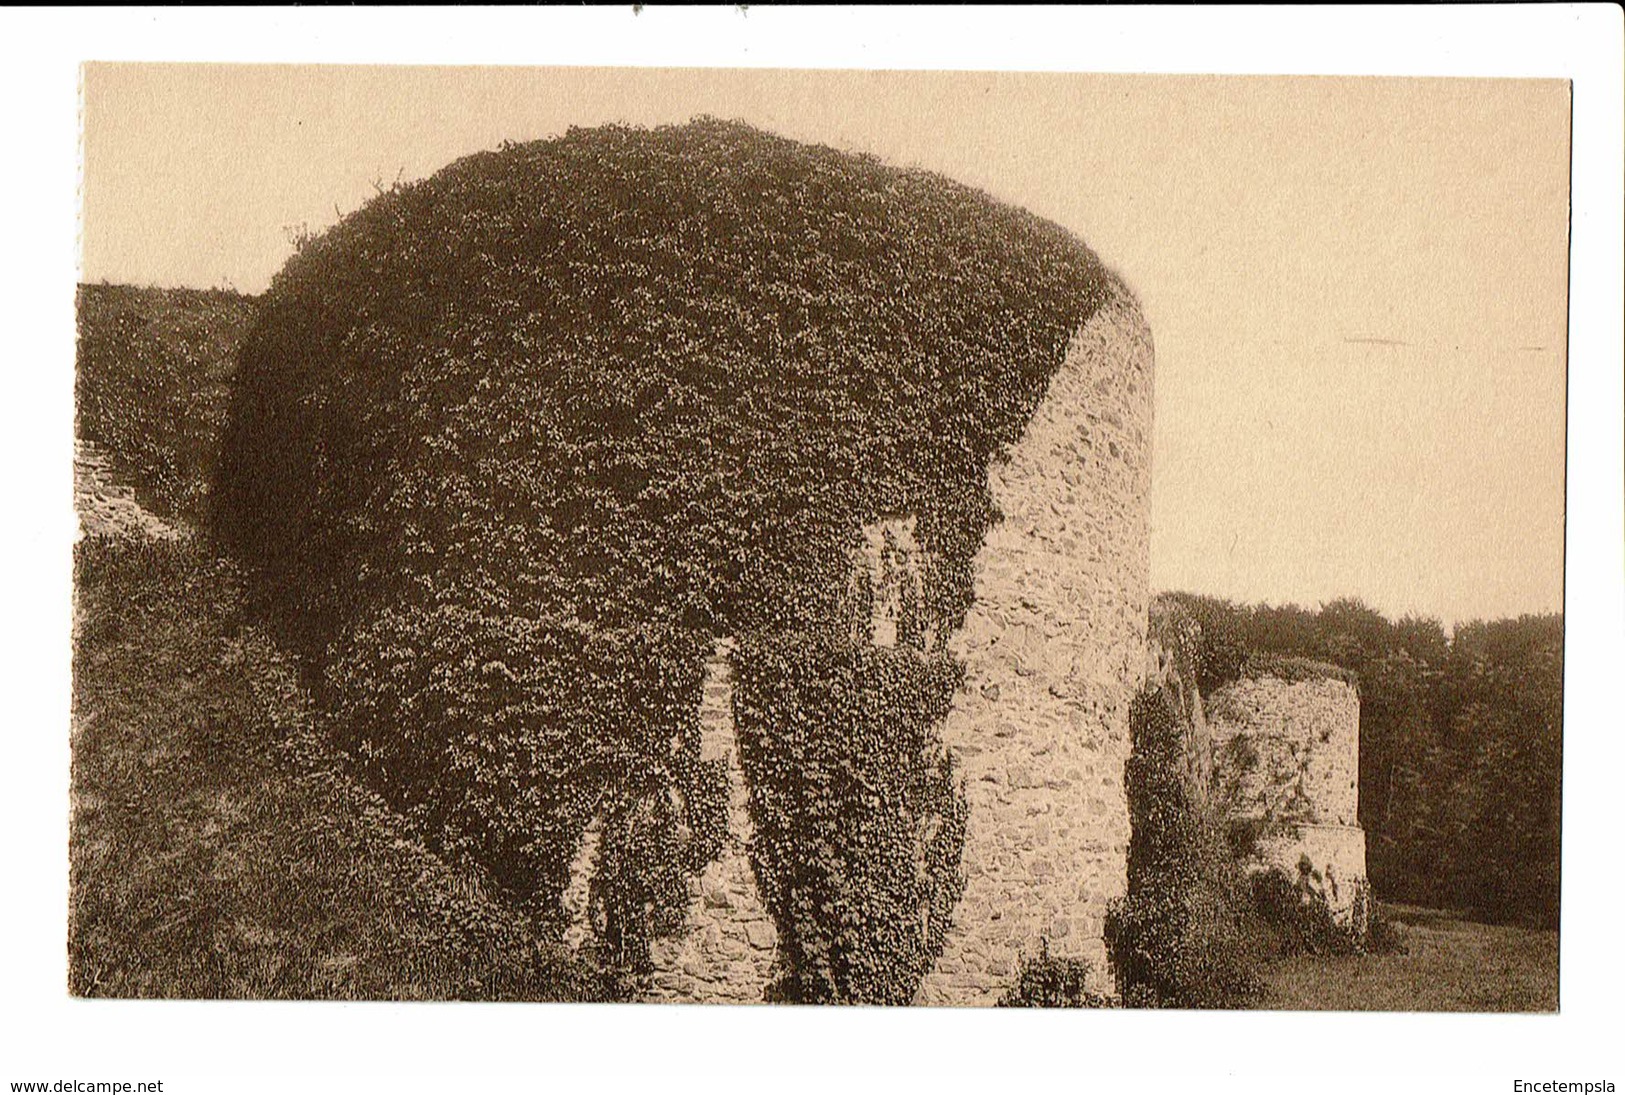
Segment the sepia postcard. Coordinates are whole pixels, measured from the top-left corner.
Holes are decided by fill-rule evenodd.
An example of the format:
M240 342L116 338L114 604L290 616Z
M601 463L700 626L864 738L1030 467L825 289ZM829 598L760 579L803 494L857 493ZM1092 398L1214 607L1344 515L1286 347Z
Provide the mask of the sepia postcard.
M1586 498L1618 365L1592 336L1608 279L1579 264L1619 221L1593 220L1597 87L1531 44L1528 65L1281 66L1104 64L1098 43L1064 65L1038 41L1024 63L1000 36L1048 16L937 9L931 17L740 8L446 14L444 49L362 48L390 12L285 13L289 27L343 26L354 60L288 43L270 15L233 49L70 49L78 128L73 276L53 266L61 373L71 368L72 523L67 520L67 414L56 423L62 496L61 691L36 789L46 903L9 934L50 955L16 963L23 1038L0 1061L12 1090L99 1091L442 1090L489 1079L536 1092L625 1071L688 1086L806 1084L841 1070L875 1082L1152 1081L1162 1073L1238 1093L1309 1082L1354 1093L1382 1072L1432 1091L1612 1087L1607 1045L1578 1030L1610 976L1596 940L1609 869L1596 795L1608 644L1590 640L1614 593L1596 584L1625 537ZM471 64L458 38L502 21L557 34ZM982 26L986 48L915 61L876 27L945 43ZM1074 10L1055 25L1113 36L1152 14ZM789 27L846 28L845 48L795 52ZM678 24L712 27L709 52L654 48Z
M76 625L70 991L87 996L1543 1011L1557 1008L1563 670L1564 414L1570 88L1561 81L89 64L84 73L84 273L78 296Z

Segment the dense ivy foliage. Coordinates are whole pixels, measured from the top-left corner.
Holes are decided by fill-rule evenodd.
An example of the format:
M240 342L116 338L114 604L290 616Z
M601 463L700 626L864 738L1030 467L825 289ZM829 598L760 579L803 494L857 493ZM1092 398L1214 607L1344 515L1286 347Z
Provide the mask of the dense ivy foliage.
M718 121L649 130L602 128L468 157L423 182L385 193L305 247L274 280L242 353L242 383L224 443L219 533L259 567L277 599L295 608L315 656L369 604L430 601L446 594L437 579L510 612L543 612L613 625L657 615L722 634L821 622L834 610L852 530L883 513L917 513L922 547L945 566L936 603L956 623L969 601L968 566L992 513L984 476L989 457L1019 436L1075 330L1102 300L1106 279L1094 255L1061 229L944 179Z
M1142 691L1131 708L1131 752L1124 776L1132 826L1128 862L1128 893L1109 908L1105 936L1122 996L1129 1006L1200 1008L1236 1006L1259 990L1253 971L1245 883L1213 810L1192 782L1184 757L1184 732L1170 698L1164 690Z
M740 645L735 709L742 761L751 790L750 809L756 831L751 860L766 904L777 925L785 973L774 994L801 1003L909 1004L940 952L965 881L961 866L968 806L934 727L947 713L963 674L945 655L928 656L906 647L880 648L796 635L755 636Z
M142 288L89 283L79 287L77 305L76 436L102 446L115 459L121 480L132 484L142 505L164 518L200 525L206 515L208 482L216 460L238 348L254 316L255 299L227 291Z
M647 928L669 921L686 902L686 873L697 873L719 850L726 819L724 769L700 758L697 695L706 649L695 635L674 628L601 629L530 618L496 618L456 606L388 608L362 623L336 651L326 678L329 705L368 778L450 852L477 856L509 895L543 914L556 910L568 880L569 857L595 813L604 817L597 874L606 947L633 969L647 960Z
M1335 680L1358 688L1358 676L1347 669L1316 659L1265 652L1249 654L1242 663L1239 675L1244 678L1255 679L1263 677L1273 677L1290 684L1321 680Z
M713 120L650 130L607 127L470 156L422 182L390 190L301 248L270 285L245 343L219 465L212 532L252 573L257 605L302 660L382 788L449 844L476 850L513 892L541 910L554 905L580 830L592 814L612 814L604 856L626 882L612 905L630 918L608 947L634 963L680 888L675 877L646 874L663 856L695 869L718 840L691 727L701 641L764 631L856 635L852 553L862 525L886 514L914 513L927 567L905 641L957 627L971 599L970 563L995 515L985 480L989 459L1019 437L1076 329L1104 299L1107 278L1093 254L1059 228L943 178ZM893 713L905 736L930 723L924 708ZM908 703L935 704L936 686L910 691Z

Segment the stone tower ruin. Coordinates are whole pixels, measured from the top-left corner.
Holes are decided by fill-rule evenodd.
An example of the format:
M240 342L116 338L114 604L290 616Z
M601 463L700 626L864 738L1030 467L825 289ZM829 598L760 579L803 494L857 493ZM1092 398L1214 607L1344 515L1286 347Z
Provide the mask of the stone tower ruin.
M1363 932L1366 913L1366 837L1358 821L1359 698L1355 687L1330 667L1296 661L1276 671L1260 666L1212 693L1206 710L1214 751L1214 775L1233 821L1250 824L1258 835L1250 866L1258 870L1278 868L1301 887L1324 897L1335 918Z
M1088 960L1100 991L1112 990L1102 935L1107 904L1125 892L1129 821L1123 781L1129 749L1128 710L1144 676L1148 598L1148 509L1153 351L1150 332L1132 295L1114 279L1109 298L1074 335L1063 363L1019 444L988 473L1002 519L988 534L975 563L975 602L962 627L945 641L966 668L965 681L942 732L964 781L970 810L964 860L967 884L945 952L920 989L918 1003L991 1006L1013 984L1022 962L1041 953ZM730 834L723 856L696 883L685 933L656 945L649 997L670 1001L759 1002L772 973L774 936L751 875L746 791L727 709L729 646L721 643L710 665L702 711L706 754L727 758L731 784ZM869 527L859 563L874 594L868 641L885 646L898 642L899 604L921 565L911 517L898 517ZM581 907L585 883L579 872L566 904ZM583 849L578 872L591 860Z
M462 158L426 180L386 192L295 255L267 292L243 347L211 502L211 535L242 563L285 640L329 684L324 693L396 805L430 815L509 891L582 948L618 935L623 898L637 938L634 965L653 999L763 1000L802 938L775 884L772 916L755 882L779 826L753 745L782 712L746 707L734 684L756 688L753 643L771 640L814 655L824 643L886 668L929 662L929 711L859 712L881 745L891 724L930 736L917 755L885 759L892 774L931 753L933 788L913 834L887 822L887 877L932 893L887 900L886 915L920 937L864 936L909 958L886 1000L992 1005L1040 953L1090 963L1096 991L1110 990L1103 935L1108 902L1125 891L1129 819L1123 783L1131 705L1145 671L1153 343L1136 300L1090 249L1062 228L943 177L705 117L681 127L598 127ZM645 825L664 860L629 862L608 839ZM910 817L913 805L842 788L843 806ZM626 881L633 870L663 871L654 899ZM720 857L703 865L669 848L713 849L726 822ZM807 913L848 922L839 892ZM842 729L841 715L817 715L817 733Z
M1129 710L1144 672L1149 580L1148 516L1153 348L1149 330L1127 290L1114 281L1111 299L1077 332L1044 400L1007 462L990 469L994 497L1004 517L989 533L976 560L976 603L948 646L966 663L966 681L942 734L966 774L970 811L964 861L968 881L947 949L920 991L922 1004L993 1004L1016 976L1022 961L1040 952L1089 960L1102 991L1111 988L1102 931L1108 903L1125 892L1129 820L1123 778L1129 751Z

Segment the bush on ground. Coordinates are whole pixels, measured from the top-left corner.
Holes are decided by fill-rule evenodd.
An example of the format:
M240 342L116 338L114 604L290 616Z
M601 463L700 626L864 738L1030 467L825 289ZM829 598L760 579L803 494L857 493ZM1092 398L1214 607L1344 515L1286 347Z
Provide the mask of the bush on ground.
M1363 950L1359 932L1349 923L1339 922L1321 892L1290 877L1279 867L1255 873L1252 879L1253 908L1271 955L1282 956L1306 954L1321 956L1356 954Z
M1368 914L1368 925L1364 945L1366 953L1380 955L1409 953L1409 947L1405 933L1401 926L1379 907L1373 907Z
M1088 961L1080 958L1063 958L1049 955L1046 939L1042 945L1040 954L1023 962L1017 982L998 1002L999 1007L1086 1008L1103 1008L1111 1006L1111 999L1088 989L1092 970Z
M1106 940L1123 1001L1131 1006L1202 1008L1239 1006L1257 992L1258 985L1246 922L1245 885L1224 833L1183 762L1182 728L1167 694L1156 690L1141 693L1131 709L1131 753L1125 776L1132 828L1129 852L1127 896L1111 905L1106 922Z

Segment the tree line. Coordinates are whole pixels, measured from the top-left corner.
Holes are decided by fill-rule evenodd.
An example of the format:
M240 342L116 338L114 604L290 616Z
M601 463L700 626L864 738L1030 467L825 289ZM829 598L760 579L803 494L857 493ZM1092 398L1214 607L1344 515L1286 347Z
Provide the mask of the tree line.
M1393 621L1353 597L1333 600L1317 610L1295 606L1245 605L1211 597L1173 594L1201 624L1200 682L1205 693L1235 676L1249 653L1274 653L1320 659L1356 673L1360 694L1359 819L1368 837L1368 873L1374 892L1383 900L1465 910L1485 920L1556 927L1559 913L1564 618L1552 614L1463 623L1448 635L1437 619L1408 616Z

